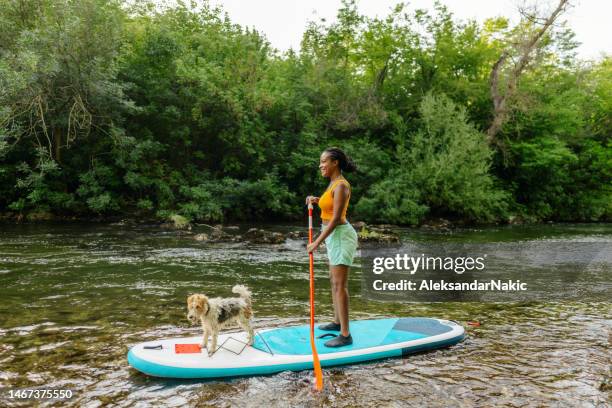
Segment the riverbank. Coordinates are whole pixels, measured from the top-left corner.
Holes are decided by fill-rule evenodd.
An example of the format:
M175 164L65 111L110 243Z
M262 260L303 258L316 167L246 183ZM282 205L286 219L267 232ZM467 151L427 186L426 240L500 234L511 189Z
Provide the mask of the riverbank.
M165 219L143 216L139 214L101 215L84 216L80 215L59 215L47 212L20 213L8 212L0 212L0 223L33 223L54 221L59 222L72 222L113 223L151 225L157 224L162 225L172 223L172 217ZM449 229L457 227L505 225L534 225L558 223L563 224L584 223L584 221L572 221L562 222L547 220L538 220L532 217L511 216L505 222L483 223L477 223L464 219L448 217L436 217L425 218L417 225L387 224L372 224L376 225L398 227L418 227L428 229ZM175 215L182 221L178 223L207 225L196 221L192 222L179 215ZM257 221L263 224L277 222L278 218L273 220L263 220ZM245 220L228 220L225 225L243 222ZM594 221L593 224L611 222L611 221ZM299 222L287 218L286 222ZM352 223L364 223L364 221L357 220ZM224 225L216 223L213 225Z
M268 230L266 226L274 226L277 221L259 222L251 225L258 225L240 232L239 223L221 224L208 224L190 221L179 215L173 215L167 220L161 220L156 218L113 216L80 217L74 216L57 216L50 213L35 213L27 217L17 217L13 214L0 214L0 223L19 225L28 224L50 224L63 223L74 224L87 223L125 227L143 227L158 228L162 230L176 231L180 233L193 236L196 241L211 242L247 242L265 244L281 244L287 239L304 239L308 237L305 231L298 231L304 225L295 221L288 221L286 225L294 225L298 230L288 231L282 234L277 232ZM414 228L426 231L448 233L461 228L484 228L497 226L554 224L552 222L540 223L526 223L518 219L511 223L483 224L468 223L464 220L451 220L436 217L424 220L419 226L409 226L389 224L368 224L362 221L352 221L351 223L357 231L361 245L366 245L370 243L387 243L400 242L398 231L408 228Z

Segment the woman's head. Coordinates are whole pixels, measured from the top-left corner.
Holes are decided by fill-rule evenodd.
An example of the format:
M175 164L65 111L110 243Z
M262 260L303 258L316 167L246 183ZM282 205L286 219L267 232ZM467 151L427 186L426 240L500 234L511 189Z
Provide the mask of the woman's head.
M335 147L331 147L324 150L321 155L319 168L323 177L331 177L336 171L341 172L345 171L348 172L356 171L357 167L350 157L340 149Z

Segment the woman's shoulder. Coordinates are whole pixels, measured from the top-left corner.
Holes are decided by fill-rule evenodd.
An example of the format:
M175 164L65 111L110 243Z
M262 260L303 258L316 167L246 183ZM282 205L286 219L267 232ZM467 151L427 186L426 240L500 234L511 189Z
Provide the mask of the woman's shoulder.
M338 179L335 183L333 188L334 192L338 187L343 185L350 190L351 186L347 179L341 178L343 179Z

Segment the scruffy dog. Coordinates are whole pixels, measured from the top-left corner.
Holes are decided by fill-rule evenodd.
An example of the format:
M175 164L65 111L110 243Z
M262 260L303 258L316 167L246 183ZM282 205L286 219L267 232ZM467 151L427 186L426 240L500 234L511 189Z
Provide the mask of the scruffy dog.
M236 323L248 333L248 344L252 346L254 335L251 325L252 312L251 303L251 293L247 287L242 285L235 285L232 289L233 293L239 294L240 297L232 298L209 298L202 294L196 294L189 296L187 300L188 318L194 325L199 319L203 329L203 337L202 346L208 350L208 355L211 356L217 350L217 342L219 331L232 323ZM208 337L212 335L212 343L211 348L208 348Z

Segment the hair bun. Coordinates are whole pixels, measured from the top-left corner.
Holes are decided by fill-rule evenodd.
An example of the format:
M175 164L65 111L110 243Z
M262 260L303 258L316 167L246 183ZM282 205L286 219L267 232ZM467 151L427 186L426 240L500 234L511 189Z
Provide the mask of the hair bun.
M345 168L344 167L343 171L351 172L355 172L357 169L357 167L353 160L348 156L346 156L347 161L346 159Z
M357 170L357 167L353 160L342 150L336 147L330 147L324 150L330 155L332 159L339 161L339 166L342 171L353 172Z

